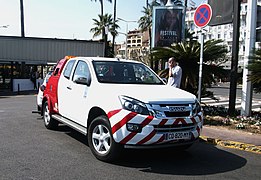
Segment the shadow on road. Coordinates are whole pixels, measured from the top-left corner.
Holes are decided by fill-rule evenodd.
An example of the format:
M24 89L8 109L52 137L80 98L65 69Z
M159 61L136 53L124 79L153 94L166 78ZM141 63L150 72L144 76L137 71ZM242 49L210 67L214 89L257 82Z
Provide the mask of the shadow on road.
M136 168L140 168L140 171L144 172L153 173L163 174L180 175L203 175L221 173L238 169L242 167L247 163L246 159L231 153L222 150L217 148L213 145L207 144L203 142L200 142L195 144L190 148L186 151L175 151L170 149L146 150L127 150L124 157L121 161L117 163L118 165Z
M244 166L247 162L247 160L239 156L223 150L219 149L215 146L204 142L198 142L191 147L185 151L176 151L172 149L141 150L126 149L123 154L120 160L112 164L137 169L142 172L162 174L179 175L204 175L220 173L231 171L238 169ZM58 130L65 133L71 137L77 140L86 145L88 145L87 138L83 135L68 127L64 126L60 126Z

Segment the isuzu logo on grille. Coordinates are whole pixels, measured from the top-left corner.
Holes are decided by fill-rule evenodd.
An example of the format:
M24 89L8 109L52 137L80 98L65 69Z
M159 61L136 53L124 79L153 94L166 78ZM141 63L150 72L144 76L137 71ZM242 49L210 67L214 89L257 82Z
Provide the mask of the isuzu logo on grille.
M186 108L182 106L167 106L167 108L168 108L170 112L185 112L186 110Z

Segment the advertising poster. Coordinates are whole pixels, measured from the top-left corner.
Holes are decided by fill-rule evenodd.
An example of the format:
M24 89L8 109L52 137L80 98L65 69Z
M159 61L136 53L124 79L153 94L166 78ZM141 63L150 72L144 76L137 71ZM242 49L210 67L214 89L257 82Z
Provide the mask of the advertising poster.
M185 26L184 7L177 6L179 7L155 7L153 8L152 33L152 47L159 47L170 46L171 44L180 42L184 37Z

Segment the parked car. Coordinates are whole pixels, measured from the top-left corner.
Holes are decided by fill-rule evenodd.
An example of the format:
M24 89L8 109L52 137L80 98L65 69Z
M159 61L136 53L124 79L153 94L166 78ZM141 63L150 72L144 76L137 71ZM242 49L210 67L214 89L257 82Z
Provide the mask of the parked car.
M42 84L40 86L38 90L37 99L37 109L40 114L42 106L43 93L46 87L46 85L53 72L53 70L52 70L48 72L45 77Z
M43 106L43 117L46 128L51 129L56 129L59 123L63 123L75 129L81 133L87 136L90 149L96 158L103 161L114 161L119 155L123 148L157 148L177 146L180 148L186 149L198 139L203 125L203 113L200 105L196 97L192 94L183 90L166 85L156 73L143 63L129 60L124 60L113 58L87 57L76 57L74 58L66 57L59 61L53 74L50 78L46 86L42 102Z

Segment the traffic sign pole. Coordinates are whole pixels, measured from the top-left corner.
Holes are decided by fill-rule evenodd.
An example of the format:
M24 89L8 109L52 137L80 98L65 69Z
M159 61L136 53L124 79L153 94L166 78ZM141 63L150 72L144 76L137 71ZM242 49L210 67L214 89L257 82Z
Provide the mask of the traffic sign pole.
M203 47L204 41L202 29L200 33L200 45L201 43L200 50L200 57L199 72L199 81L198 85L199 83L198 88L198 99L200 103L201 101L201 95L202 79L202 72L203 66L202 68L203 64Z
M200 50L200 57L199 70L199 74L198 91L198 99L200 103L201 101L201 93L202 81L203 63L203 54L204 42L203 31L203 27L204 27L210 22L212 15L212 9L210 5L208 4L201 4L196 10L194 14L194 23L197 27L201 28L200 35L200 45L201 43Z

